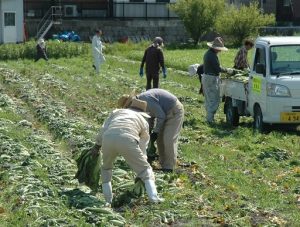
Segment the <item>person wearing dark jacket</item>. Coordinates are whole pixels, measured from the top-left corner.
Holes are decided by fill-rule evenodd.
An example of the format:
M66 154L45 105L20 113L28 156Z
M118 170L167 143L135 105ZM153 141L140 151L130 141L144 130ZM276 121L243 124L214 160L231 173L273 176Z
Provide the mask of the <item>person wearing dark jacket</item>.
M48 58L46 52L46 47L44 39L43 40L42 38L38 40L38 44L36 45L37 53L35 60L36 63L39 59L43 58L41 59L43 59L47 61L48 61Z
M222 51L226 51L228 50L224 45L223 41L221 37L217 37L214 41L206 44L210 47L205 54L203 59L204 65L204 73L202 77L203 89L205 100L205 105L207 116L206 114L206 119L208 123L214 123L214 116L219 106L220 100L220 89L219 85L220 81L219 73L224 72L232 73L232 69L228 69L221 67L217 54Z
M162 49L163 45L163 39L160 37L156 37L151 45L145 50L143 58L141 63L140 70L140 76L143 77L144 71L144 65L146 62L146 73L147 81L146 90L148 90L152 88L151 84L153 80L153 88L158 88L159 84L159 73L160 67L162 68L163 76L165 79L167 75L166 70L164 63L164 57Z

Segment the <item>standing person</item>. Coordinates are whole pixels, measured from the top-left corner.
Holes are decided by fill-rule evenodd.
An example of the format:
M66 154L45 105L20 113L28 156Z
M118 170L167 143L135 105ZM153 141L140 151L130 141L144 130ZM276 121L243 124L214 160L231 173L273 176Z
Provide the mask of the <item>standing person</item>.
M161 89L150 89L136 96L137 99L142 100L147 102L147 110L152 118L153 122L155 119L155 125L150 123L152 132L150 136L151 143L157 141L157 147L159 156L159 160L161 167L163 171L169 172L173 171L176 165L177 159L177 155L178 139L182 125L184 116L184 110L183 106L177 98L176 96L165 90Z
M253 48L254 44L253 41L249 40L245 40L244 45L244 46L240 48L236 55L235 59L234 60L234 68L241 70L250 69L250 68L247 57L248 51Z
M214 123L214 116L219 106L220 100L219 76L220 72L226 72L231 73L232 69L226 69L221 67L219 61L217 54L222 51L226 51L228 50L224 45L223 41L221 37L218 37L213 40L215 41L206 44L210 47L205 54L203 60L204 64L204 73L202 77L203 89L205 100L206 115L206 119L208 123Z
M100 65L105 62L105 58L102 52L103 48L104 50L104 45L102 45L101 39L102 31L98 29L95 31L95 35L93 36L92 43L92 50L93 54L94 62L93 66L96 71L97 74L99 74L100 70Z
M37 45L36 46L37 53L36 54L35 62L36 62L40 59L42 58L43 59L47 61L48 61L48 58L46 52L47 52L46 48L46 44L44 39L42 38L41 37L38 41Z
M162 50L163 44L163 39L160 37L156 37L153 42L145 51L142 60L140 68L140 76L143 77L144 71L144 65L146 62L146 73L147 81L146 90L148 90L152 88L151 84L153 80L153 88L158 88L159 86L159 71L160 67L162 68L163 76L165 79L167 76L166 69L164 63L164 55Z
M119 155L123 156L128 164L145 184L146 191L151 202L160 202L164 200L159 197L156 188L153 171L150 165L147 161L146 148L149 141L149 127L147 121L143 118L145 117L149 118L150 116L144 112L146 109L147 103L143 101L135 99L131 99L126 104L130 109L117 109L113 111L104 123L96 138L96 143L92 151L95 154L99 153L99 150L102 146L103 162L101 169L102 187L104 196L107 203L111 205L113 196L112 191L112 183L111 185L113 163L117 156ZM118 102L123 105L126 100L124 98L120 98Z

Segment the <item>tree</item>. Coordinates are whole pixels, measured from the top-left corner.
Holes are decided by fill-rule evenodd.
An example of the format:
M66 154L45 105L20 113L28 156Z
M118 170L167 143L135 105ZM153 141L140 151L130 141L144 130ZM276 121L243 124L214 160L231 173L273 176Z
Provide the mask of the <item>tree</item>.
M171 10L175 12L183 22L186 29L190 34L193 39L195 44L197 44L202 36L207 33L213 30L215 26L216 19L223 11L225 7L225 3L224 0L177 0L176 4L170 5Z
M227 9L223 11L223 14L219 17L217 21L216 26L217 31L223 35L227 35L232 41L236 45L240 45L245 38L253 36L254 37L259 34L259 28L264 26L271 25L275 24L275 17L273 14L267 15L269 14L262 14L258 6L258 2L252 3L248 6L243 5L239 8L232 6L227 6Z

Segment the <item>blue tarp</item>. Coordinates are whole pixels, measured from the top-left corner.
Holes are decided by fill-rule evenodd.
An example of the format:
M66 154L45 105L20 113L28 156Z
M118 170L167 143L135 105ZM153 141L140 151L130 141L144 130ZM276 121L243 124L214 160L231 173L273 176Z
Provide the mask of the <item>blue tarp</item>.
M63 31L63 32L56 34L55 34L51 37L54 39L65 41L71 41L76 42L81 40L79 35L77 34L73 31Z

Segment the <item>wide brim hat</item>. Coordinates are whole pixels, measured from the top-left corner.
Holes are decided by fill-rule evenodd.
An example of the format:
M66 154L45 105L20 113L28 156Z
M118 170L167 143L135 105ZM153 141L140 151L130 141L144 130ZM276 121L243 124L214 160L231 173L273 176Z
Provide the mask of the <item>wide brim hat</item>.
M128 108L130 105L132 101L132 100L136 95L136 93L134 89L129 95L127 94L122 95L118 100L118 108Z
M211 48L222 51L226 51L229 49L225 47L224 44L224 43L221 37L216 37L213 42L208 42L207 45Z
M147 106L147 102L145 101L134 98L133 98L129 107L129 108L138 112L143 116L147 118L148 118L152 117L147 113L146 112Z

